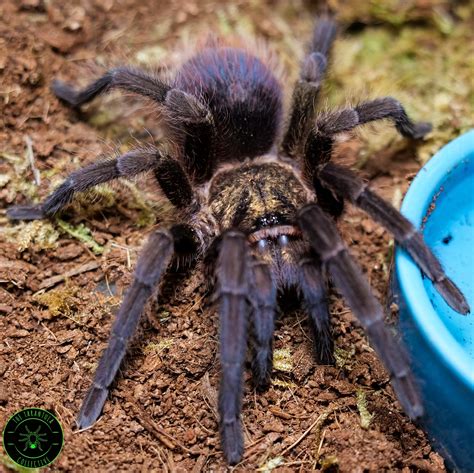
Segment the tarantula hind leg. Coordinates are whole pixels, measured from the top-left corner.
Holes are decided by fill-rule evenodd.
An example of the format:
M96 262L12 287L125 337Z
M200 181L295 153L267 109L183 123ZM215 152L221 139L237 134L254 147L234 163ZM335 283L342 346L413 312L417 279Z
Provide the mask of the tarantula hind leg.
M369 189L366 183L349 169L329 163L320 172L318 176L324 184L331 187L336 192L366 212L394 235L396 241L407 251L423 272L433 283L446 302L456 311L462 314L470 313L470 307L464 296L454 283L447 277L440 263L424 241L422 236L415 228L400 212Z
M58 80L53 81L51 88L55 95L72 107L76 108L91 101L100 94L107 92L113 89L119 89L139 95L147 97L160 103L164 101L167 93L171 87L156 77L144 71L137 68L127 67L119 67L108 71L101 77L84 88L79 90L62 81Z
M309 204L301 209L298 213L297 220L303 234L320 258L323 266L327 267L329 273L355 315L363 326L380 358L392 377L392 384L399 400L407 413L412 419L420 417L423 413L423 408L406 352L384 323L384 314L381 305L373 295L370 288L361 271L353 260L339 235L336 227L331 218L327 215L315 204Z
M243 455L244 445L240 416L241 410L242 388L242 381L247 343L248 322L250 307L248 302L249 258L246 238L244 234L236 230L227 230L222 236L218 252L218 258L216 267L217 297L219 301L219 321L220 329L219 336L220 348L221 378L219 396L220 431L222 448L228 463L232 465L238 463Z
M159 104L166 106L173 116L177 117L187 123L205 123L209 121L210 110L194 96L172 87L155 76L140 69L128 66L123 66L108 71L101 77L84 88L79 90L60 80L54 80L51 86L53 93L61 100L73 108L77 108L91 101L99 95L108 92L113 89L118 89L148 98Z
M103 353L94 376L94 380L84 400L76 422L79 429L87 428L95 422L100 414L108 394L109 388L115 377L126 352L128 342L135 332L145 305L160 280L161 276L168 266L172 256L174 240L171 232L159 230L152 233L138 260L132 285L128 289L115 319L107 347Z

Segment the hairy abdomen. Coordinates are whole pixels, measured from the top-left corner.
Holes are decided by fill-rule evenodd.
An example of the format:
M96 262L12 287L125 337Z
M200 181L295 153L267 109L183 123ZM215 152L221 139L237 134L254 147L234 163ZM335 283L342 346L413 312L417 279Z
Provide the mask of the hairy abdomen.
M267 153L273 145L280 125L282 114L282 95L280 86L270 69L257 58L242 49L217 47L205 49L185 62L177 74L175 81L176 87L199 98L208 105L212 113L217 131L217 142L216 157L219 162L255 157Z

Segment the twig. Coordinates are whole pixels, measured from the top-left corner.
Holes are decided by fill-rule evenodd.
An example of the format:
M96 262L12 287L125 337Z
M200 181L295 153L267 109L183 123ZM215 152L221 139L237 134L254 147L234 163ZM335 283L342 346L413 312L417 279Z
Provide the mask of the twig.
M73 435L81 433L89 430L96 426L100 422L102 422L103 418L103 416L101 416L96 422L84 428L80 429L73 430Z
M42 322L40 322L40 325L47 331L51 334L56 341L58 340L55 334Z
M316 425L321 424L327 419L327 417L337 408L332 408L327 410L318 416L317 418L303 434L292 444L280 453L279 456L282 456L286 454L299 444L313 429Z
M93 261L76 267L60 275L54 276L47 279L42 282L39 287L40 290L46 289L51 287L71 277L96 269L100 266L100 262Z
M316 469L317 465L319 461L321 451L324 441L327 428L324 430L323 430L321 435L320 436L318 448L316 454L314 461L314 465L313 469Z
M196 454L196 452L186 447L175 438L163 429L158 426L146 413L145 411L134 405L131 406L133 410L136 418L139 423L169 449L174 451L177 445L182 451L191 454Z
M203 454L201 454L195 464L191 472L192 473L200 473L203 469L208 459L208 456Z
M41 178L39 170L37 169L35 165L35 161L33 149L33 143L31 138L27 135L24 136L24 141L26 145L26 154L33 173L34 180L36 185L40 186L41 182Z
M279 465L279 466L283 467L284 466L300 466L305 464L309 464L313 463L309 460L299 460L301 461L284 462Z
M128 247L115 243L111 243L110 247L114 247L122 249L126 251L127 263L127 269L131 269L131 260L130 253L131 249Z
M218 403L217 398L217 393L215 389L211 386L209 376L209 372L206 372L202 378L201 387L201 393L203 397L204 401L209 408L217 422L219 418L217 406Z
M272 414L285 420L290 420L294 418L295 417L275 407L270 407L269 410Z

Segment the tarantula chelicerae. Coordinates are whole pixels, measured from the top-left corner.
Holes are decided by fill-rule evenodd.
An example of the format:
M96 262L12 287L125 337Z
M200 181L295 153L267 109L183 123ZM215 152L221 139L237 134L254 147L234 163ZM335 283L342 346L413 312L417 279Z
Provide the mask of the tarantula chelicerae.
M431 128L429 124L411 122L400 102L388 97L360 103L356 106L318 114L315 106L336 29L333 21L326 16L318 21L294 91L289 121L281 143L277 141L283 120L282 89L268 66L247 50L216 45L206 47L182 65L171 82L131 67L114 68L80 91L56 80L51 88L57 96L75 108L112 89L120 89L147 97L157 104L169 129L171 146L164 143L154 149L140 147L114 159L94 163L72 173L43 203L33 206L19 206L8 209L9 218L29 220L52 216L72 201L76 193L119 177L129 178L151 170L165 195L178 210L178 222L167 229L155 229L138 259L133 281L118 312L109 341L77 419L78 427L85 428L97 420L145 305L174 257L204 256L212 266L219 305L221 378L219 401L221 443L227 462L235 465L243 455L243 441L240 417L243 374L249 328L251 335L253 381L259 390L268 387L272 368L272 342L278 292L293 287L297 289L309 315L318 363L332 363L333 359L325 279L330 276L361 323L389 373L400 402L411 418L421 416L423 409L405 352L384 324L384 312L339 235L334 218L341 213L344 200L360 207L394 234L395 239L409 253L451 307L464 314L469 311L468 304L413 226L394 208L373 193L363 181L350 170L330 162L336 135L375 120L390 119L403 137L421 139Z

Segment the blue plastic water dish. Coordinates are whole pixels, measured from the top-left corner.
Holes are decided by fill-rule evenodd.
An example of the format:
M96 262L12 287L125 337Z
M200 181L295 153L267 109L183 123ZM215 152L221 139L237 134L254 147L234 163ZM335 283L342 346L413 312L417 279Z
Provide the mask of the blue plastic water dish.
M432 439L434 447L445 457L447 466L461 472L474 472L474 129L446 145L421 169L408 190L401 211L422 232L427 243L441 262L446 273L464 294L471 308L471 314L461 315L449 307L434 287L403 249L397 248L395 259L394 293L400 309L400 330L409 351L425 407L425 412L421 425Z

